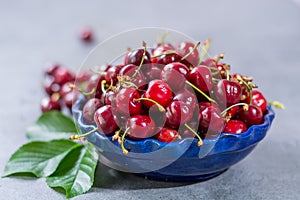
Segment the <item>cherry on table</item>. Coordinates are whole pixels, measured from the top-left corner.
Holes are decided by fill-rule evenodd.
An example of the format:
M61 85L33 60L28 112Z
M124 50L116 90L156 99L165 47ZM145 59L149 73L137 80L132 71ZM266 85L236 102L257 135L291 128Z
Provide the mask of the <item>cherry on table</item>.
M75 79L74 75L72 74L70 70L66 68L61 67L56 70L55 71L53 77L54 75L55 81L55 82L59 84L60 85L62 85L68 82L73 82Z
M50 63L48 64L47 65L45 70L45 74L51 76L53 76L56 70L62 66L59 64L54 63Z
M94 115L94 120L101 134L102 133L105 135L112 135L117 128L118 128L117 124L114 119L113 112L112 114L112 109L111 105L105 105L96 110L96 111Z
M92 98L88 100L85 104L83 108L83 117L86 123L90 123L88 124L94 123L94 115L96 110L103 106L103 103L99 100L101 99L96 98Z
M67 94L71 92L73 89L69 86L75 83L72 82L68 82L64 84L59 91L60 95L63 97Z
M88 42L92 41L93 37L93 30L89 27L85 27L85 28L81 30L80 35L81 40L86 41L84 42Z
M76 101L79 94L79 92L75 90L72 90L72 91L64 95L66 96L63 96L63 101L64 103L67 107L68 108L71 110L74 102Z
M226 124L225 129L224 127L224 132L228 133L239 134L245 132L247 130L247 126L243 121L239 120L238 120L232 119L234 120L229 120Z
M128 134L129 138L136 140L143 139L151 137L155 134L155 126L156 126L154 122L149 116L143 115L135 115L128 119L127 124L126 122L126 127L129 128Z
M60 91L61 87L56 81L55 83L55 78L52 76L46 76L44 82L43 81L43 86L45 91L49 96Z
M59 100L56 98L48 97L46 97L41 100L41 111L44 112L56 110L60 111L61 110L61 106Z
M161 129L155 136L155 138L159 141L168 143L177 140L179 135L177 131L173 129L164 127L164 128Z

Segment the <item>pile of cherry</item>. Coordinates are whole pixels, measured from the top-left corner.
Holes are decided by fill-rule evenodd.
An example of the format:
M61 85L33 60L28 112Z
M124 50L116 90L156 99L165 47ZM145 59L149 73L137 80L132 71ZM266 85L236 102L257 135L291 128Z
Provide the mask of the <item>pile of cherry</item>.
M88 124L95 124L99 133L109 136L113 136L111 140L118 140L124 153L128 152L124 146L125 137L135 140L154 138L162 142L171 142L187 137L195 137L199 140L198 145L202 145L202 139L214 137L223 132L237 134L245 132L248 127L262 123L264 115L267 111L267 101L259 90L252 89L257 87L251 77L230 73L230 65L223 62L223 54L200 61L201 52L197 50L200 43L182 42L176 46L166 43L160 43L152 48L146 48L145 42L140 49L127 50L123 63L116 65L107 65L92 69L90 72L86 71L81 73L76 77L67 69L58 65L52 65L47 68L44 88L49 96L42 100L41 111L60 110L64 104L69 108L80 93L86 96L87 101L83 107L83 119ZM80 139L92 132L81 135L75 136L72 139ZM76 78L76 86L73 84Z

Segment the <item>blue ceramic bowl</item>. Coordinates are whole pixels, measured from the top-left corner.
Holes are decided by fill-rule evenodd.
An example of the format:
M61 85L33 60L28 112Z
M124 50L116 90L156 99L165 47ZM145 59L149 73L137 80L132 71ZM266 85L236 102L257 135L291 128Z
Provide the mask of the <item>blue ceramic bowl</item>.
M187 138L171 143L163 143L151 138L137 141L126 139L124 145L130 151L128 155L123 154L120 146L117 141L111 141L112 137L103 136L97 131L86 138L97 147L100 153L100 160L109 166L119 170L135 173L146 176L151 179L174 181L199 181L208 179L218 175L225 171L231 166L235 164L247 156L265 136L272 123L275 115L270 106L268 108L262 124L249 127L247 131L241 134L222 133L215 138L203 140L203 144L201 147L197 146L197 139ZM73 107L73 111L75 120L82 133L87 132L95 128L95 125L89 125L84 122L82 115L82 108L85 102L85 97L80 97Z

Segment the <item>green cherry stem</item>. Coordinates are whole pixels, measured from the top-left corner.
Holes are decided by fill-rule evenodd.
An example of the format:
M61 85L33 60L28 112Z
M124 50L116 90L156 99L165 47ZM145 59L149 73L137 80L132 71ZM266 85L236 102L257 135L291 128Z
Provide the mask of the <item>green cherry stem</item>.
M195 132L189 125L185 123L185 127L193 133L198 139L199 140L197 144L198 146L202 146L203 142L201 138L198 133Z
M143 45L142 43L144 51L142 57L140 64L138 67L138 68L132 76L132 78L134 78L140 70L143 64L146 54L146 44L143 40Z
M106 75L107 73L108 72L100 71L96 70L98 69L91 68L90 71L96 74L102 75Z
M121 140L121 147L122 151L124 154L128 154L128 150L125 148L124 143L125 137L130 128L128 127L123 134Z
M176 54L176 51L167 51L163 53L155 56L151 56L151 58L156 58L160 57L164 55Z
M160 112L164 112L165 110L165 108L157 102L155 100L148 98L140 97L142 98L135 99L132 101L136 102L142 100L150 101L151 102L155 104L158 108Z
M242 77L238 77L238 80L242 82L246 87L249 93L249 96L250 100L249 104L252 105L252 100L253 96L252 93L252 89L248 83L244 80L243 79Z
M81 93L85 96L88 96L94 94L96 90L96 88L94 88L90 91L88 92L82 91L84 90L80 88L75 86L75 85L71 83L68 85L70 89L75 89Z
M200 51L199 61L199 65L204 59L206 54L207 56L208 52L208 51L210 47L211 41L212 40L208 39L203 43L203 45Z
M158 40L157 38L158 43L164 44L166 38L169 34L169 32L167 31L162 34L163 35L158 36Z
M90 131L86 133L82 134L74 135L70 136L70 139L73 140L79 140L95 132L99 130L99 128L95 128Z
M184 56L182 57L180 61L183 61L184 60L189 56L196 50L194 49L197 49L200 44L200 41L198 41L194 46L192 50Z
M268 101L268 104L272 105L277 108L282 109L283 109L284 111L285 107L281 102L277 101Z
M215 100L211 98L206 94L198 88L193 84L187 80L185 82L193 88L200 93L208 100L215 103L217 102Z
M244 106L248 107L248 104L244 103L239 103L232 105L221 112L221 115L224 117L226 115L227 111L228 111L234 107L239 106Z

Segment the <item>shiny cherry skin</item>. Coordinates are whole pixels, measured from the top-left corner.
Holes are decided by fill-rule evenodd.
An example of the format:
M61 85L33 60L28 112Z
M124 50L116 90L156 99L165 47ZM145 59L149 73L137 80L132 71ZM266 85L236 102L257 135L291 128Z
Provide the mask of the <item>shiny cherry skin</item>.
M92 98L88 100L85 104L83 108L83 117L85 121L85 122L90 124L94 123L94 114L96 110L103 106L103 103L99 100L101 99L96 98Z
M124 63L124 65L128 65L130 64L138 66L140 66L143 56L144 52L144 49L136 49L138 50L133 50L129 52L125 58ZM142 64L141 71L144 73L146 73L150 71L152 66L151 63L151 57L149 52L147 51L146 51L143 63Z
M243 106L243 107L239 109L238 114L238 118L242 120L248 127L253 125L257 125L262 123L263 119L263 113L260 107L255 105L248 105L248 107Z
M45 74L51 76L53 76L56 70L61 67L59 64L55 64L51 63L47 65L45 70Z
M101 84L104 79L105 81L105 76L101 75L98 75L96 74L91 76L88 82L86 91L88 92L92 91L95 87L95 93L92 95L90 96L97 98L99 98L100 99L103 92L102 93Z
M143 97L151 99L155 101L159 104L164 107L167 107L168 105L171 101L173 97L172 91L168 84L161 80L153 80L148 83L148 87L146 91L143 96ZM144 102L143 100L143 105L149 108L154 105L153 104L153 103L145 100Z
M73 90L73 89L68 86L71 84L75 84L71 82L68 82L64 84L59 91L59 94L63 97L67 94Z
M189 130L186 126L181 126L178 131L180 136L184 138L194 138L195 136L195 134ZM189 127L196 132L198 131L199 126L199 122L195 120L190 120L190 121L186 123Z
M215 102L199 102L198 107L199 105L199 111L201 111L207 108L208 107L212 106L213 108L217 110L218 113L221 113L221 111L218 105L219 104L213 103Z
M152 137L155 133L155 124L153 120L148 116L144 115L135 115L128 119L127 124L126 122L126 127L129 128L128 134L129 138L136 140Z
M239 134L245 132L247 130L247 126L243 121L239 120L229 120L226 124L225 129L224 127L224 132L229 133L235 134Z
M115 96L116 96L115 92L111 91L107 91L106 93L102 93L101 98L100 97L101 102L105 105L112 105L115 101Z
M55 82L55 78L52 76L46 76L44 82L43 81L43 86L45 91L49 96L60 91L61 86L57 83Z
M94 120L99 130L99 132L105 135L112 135L118 127L116 122L115 122L113 114L111 105L105 105L96 110L96 111L94 115Z
M75 90L72 90L72 91L64 95L66 96L63 96L63 101L67 108L69 108L71 111L74 102L76 101L79 94L79 92Z
M180 62L184 64L189 67L193 65L186 60L180 60L182 59L182 55L181 57L178 53L173 53L171 54L166 54L159 57L157 59L156 63L157 63L159 67L163 68L165 65L175 62Z
M217 62L212 58L208 58L206 59L200 63L202 64L200 65L204 65L208 67L217 67Z
M199 125L202 130L206 132L207 132L208 135L214 136L222 132L224 128L225 124L225 121L218 109L212 106L209 106L203 109L200 109L200 116Z
M218 101L219 105L228 107L235 104L240 102L241 100L242 94L242 90L240 85L239 84L239 83L231 81L225 79L221 79L223 80L218 81L216 88L216 97Z
M68 82L74 82L75 78L73 74L71 73L69 69L61 67L56 70L55 70L54 74L55 82L59 84L60 85L62 85Z
M127 76L131 77L131 80L130 81L134 84L140 89L144 89L144 88L146 84L146 79L142 71L138 71L134 78L132 78L132 77L135 73L137 69L138 70L138 66L131 64L124 66L120 71L120 76Z
M150 71L146 74L146 77L149 83L151 80L160 79L160 77L162 69L154 65Z
M140 94L138 92L135 88L123 88L117 93L116 98L116 105L115 105L118 112L122 113L120 114L135 115L140 114L142 106L142 102L140 101L134 101L139 98L140 98Z
M163 54L164 53L168 51L170 51L174 50L174 47L172 45L168 44L160 44L162 45L157 45L159 46L155 48L152 53L152 57L158 56ZM152 63L157 63L157 58L158 57L154 58L151 59Z
M268 102L267 101L266 99L263 95L259 90L252 90L252 104L260 107L263 113L266 111ZM250 104L250 97L249 95L245 101L246 103Z
M91 28L89 27L85 27L85 28L81 30L80 35L81 40L85 42L89 42L92 41L93 37L93 32Z
M237 106L232 107L230 110L229 109L226 113L226 118L229 118L230 119L235 117L236 116L239 109L239 107Z
M105 79L107 84L111 83L112 80L114 85L118 82L117 76L118 76L120 71L123 67L123 65L117 65L115 66L110 66L106 71Z
M184 88L185 89L183 89L176 93L173 99L174 100L182 101L183 102L189 107L191 111L193 111L197 103L197 97L193 93L188 90Z
M41 105L40 105L42 113L43 112L44 112L56 110L60 111L61 110L61 106L59 100L54 99L50 97L46 97L41 100Z
M192 51L194 51L185 59L194 66L197 66L199 63L199 53L197 49L193 50L193 49L195 45L191 42L182 42L178 45L177 50L178 54L182 56L183 57Z
M164 127L164 128L161 129L155 136L155 138L159 141L168 143L173 141L177 140L178 132L176 130Z
M168 106L166 109L166 114L165 112L166 118L166 123L169 127L173 128L177 128L187 122L192 118L193 114L192 110L183 102L181 101L172 101Z
M195 67L188 73L187 77L188 81L189 81L193 84L199 89L204 92L207 93L213 88L213 84L211 72L206 66L200 65Z
M185 65L179 62L174 62L176 63L171 63L165 66L162 70L160 78L165 82L171 87L173 91L177 91L183 89L189 70Z

